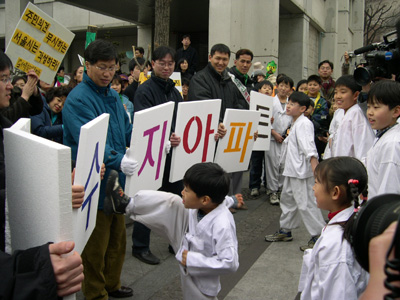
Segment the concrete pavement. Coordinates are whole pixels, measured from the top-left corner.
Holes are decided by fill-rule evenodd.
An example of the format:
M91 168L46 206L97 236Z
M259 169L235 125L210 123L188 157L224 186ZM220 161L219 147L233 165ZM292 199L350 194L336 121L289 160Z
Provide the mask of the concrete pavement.
M301 268L303 252L299 251L299 246L307 243L310 237L303 226L292 232L294 239L290 242L269 243L264 240L264 235L274 233L279 227L280 208L269 204L263 187L259 197L251 197L248 187L248 172L245 172L243 184L243 194L249 210L239 210L234 214L237 230L239 249L240 267L236 273L227 275L221 277L222 288L217 299L234 300L238 299L261 300L295 299L297 292L297 287ZM154 266L143 263L131 256L131 245L132 224L127 224L127 246L124 266L121 277L122 284L133 288L134 292L132 299L141 300L163 300L182 299L178 263L173 255L168 252L168 243L163 239L152 233L150 250L161 259L161 264ZM82 293L77 293L77 299L84 299Z

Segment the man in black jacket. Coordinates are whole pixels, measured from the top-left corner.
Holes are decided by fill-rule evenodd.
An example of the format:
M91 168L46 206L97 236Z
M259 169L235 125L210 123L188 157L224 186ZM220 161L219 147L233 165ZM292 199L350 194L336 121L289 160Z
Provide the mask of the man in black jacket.
M229 47L223 44L216 44L211 48L208 65L202 70L195 74L191 80L188 97L189 100L197 100L218 99L222 99L218 132L221 138L226 134L226 130L222 122L227 108L240 109L249 109L249 102L243 96L235 84L227 70L227 66L229 62L230 55L230 51ZM229 193L231 195L237 194L241 192L241 186L242 172L235 172L230 174L232 174L231 187Z
M138 87L134 100L134 112L138 111L172 101L175 103L172 123L171 128L172 133L170 137L171 146L174 147L178 146L181 139L174 134L177 109L177 104L183 100L179 92L175 87L175 83L169 78L173 73L175 66L174 56L176 52L171 48L164 46L160 46L153 51L152 64L153 71L150 78ZM152 254L149 248L150 238L150 229L138 222L134 222L134 230L132 235L133 245L132 255L144 262L150 264L155 264L159 263L159 259ZM182 180L172 183L169 182L169 176L171 164L172 151L171 150L166 159L162 187L158 190L174 193L180 196L183 188Z
M137 89L139 85L139 79L141 71L145 64L145 60L143 58L137 57L139 58L133 59L129 62L129 67L130 73L133 78L133 82L125 89L124 93L129 99L133 104L134 100L134 97Z

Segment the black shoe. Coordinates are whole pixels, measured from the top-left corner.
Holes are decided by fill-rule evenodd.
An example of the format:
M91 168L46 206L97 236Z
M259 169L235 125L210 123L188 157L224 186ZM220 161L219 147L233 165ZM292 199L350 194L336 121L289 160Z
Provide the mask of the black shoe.
M160 259L151 253L151 251L147 251L145 252L139 252L141 253L132 252L132 256L136 257L138 259L143 262L147 264L154 265L156 265L160 263Z
M114 170L111 170L107 181L106 188L106 196L104 200L103 209L104 213L108 215L113 213L120 214L125 214L125 210L130 201L130 199L124 192L118 181L118 172Z
M170 244L168 247L169 254L170 253L174 255L176 254L174 250Z
M121 286L121 288L115 291L111 292L108 293L108 296L116 298L121 298L132 297L133 295L133 290L131 288L127 287Z

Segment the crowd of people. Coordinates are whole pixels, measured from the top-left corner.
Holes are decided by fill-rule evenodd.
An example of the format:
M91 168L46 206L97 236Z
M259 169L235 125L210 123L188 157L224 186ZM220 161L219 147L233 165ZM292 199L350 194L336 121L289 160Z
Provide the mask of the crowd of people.
M80 66L67 78L62 67L51 84L41 82L32 70L23 76L12 76L12 63L4 53L0 53L0 120L1 132L22 117L31 117L32 133L71 147L72 160L76 159L81 126L104 113L110 114L96 224L82 255L63 256L73 250L73 242L44 245L37 248L6 254L5 181L3 138L0 150L0 186L2 233L0 257L7 280L0 281L0 299L54 299L55 295L64 296L82 289L86 299L131 298L133 290L122 285L120 279L126 249L125 213L135 221L132 239L132 255L146 264L159 264L160 260L150 250L150 230L167 238L170 252L175 254L180 266L184 299L216 299L220 290L219 275L238 270L238 257L235 224L230 212L246 208L241 194L243 172L227 173L214 163L196 164L187 171L183 180L170 183L169 178L172 153L182 140L175 133L177 106L182 101L222 99L216 140L224 138L227 130L222 122L227 108L249 110L250 92L254 91L273 97L271 141L269 151L252 151L249 188L253 197L259 197L263 183L270 203L281 207L280 226L277 232L265 236L266 242L288 242L294 240L291 231L303 222L310 236L309 243L300 246L304 256L299 288L301 299L357 299L362 295L366 300L372 288L366 288L370 276L357 262L349 242L348 231L355 214L367 199L386 193L400 193L400 138L397 120L400 114L400 83L392 80L380 80L362 87L358 85L352 75L344 74L335 81L332 77L333 63L326 59L318 64L318 72L296 83L286 74L274 74L278 66L272 60L265 68L259 61L253 64L258 67L249 75L254 56L250 49L241 49L236 52L233 67L228 67L231 51L227 45L217 44L211 47L207 66L198 71L198 53L191 45L191 35L183 35L181 48L176 51L168 46L160 46L153 51L151 61L145 60L143 47L137 47L133 58L129 63L129 74L121 73L116 49L110 42L99 39L89 44L84 53L85 66ZM171 101L175 104L162 185L158 191L141 191L131 199L123 193L126 177L137 173L138 162L128 157L134 113ZM72 206L79 209L84 197L83 186L72 186ZM181 73L182 95L176 88L171 76L174 71ZM22 261L29 261L29 268L12 267ZM329 211L327 224L320 209ZM32 272L32 278L24 278L18 274ZM23 292L15 287L28 286ZM384 290L374 278L373 284ZM349 67L344 66L343 72L348 73ZM52 286L50 292L44 286Z

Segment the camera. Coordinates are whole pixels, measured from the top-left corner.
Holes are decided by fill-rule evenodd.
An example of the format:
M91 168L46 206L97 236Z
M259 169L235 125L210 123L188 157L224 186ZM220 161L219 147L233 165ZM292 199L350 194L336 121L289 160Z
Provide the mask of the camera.
M354 78L359 85L364 86L376 79L385 78L390 79L394 73L399 81L400 73L400 51L397 47L398 43L398 38L396 35L396 31L392 31L383 37L384 41L380 43L376 43L354 50L354 54L357 55L365 53L366 66L357 68L354 72Z
M369 243L372 238L380 234L393 222L399 220L400 214L400 195L396 194L386 194L377 196L369 200L359 211L354 217L354 222L351 228L350 237L350 242L355 254L355 256L359 264L367 271L369 271ZM400 240L395 240L395 258L400 260ZM399 230L400 221L398 224L397 231Z

